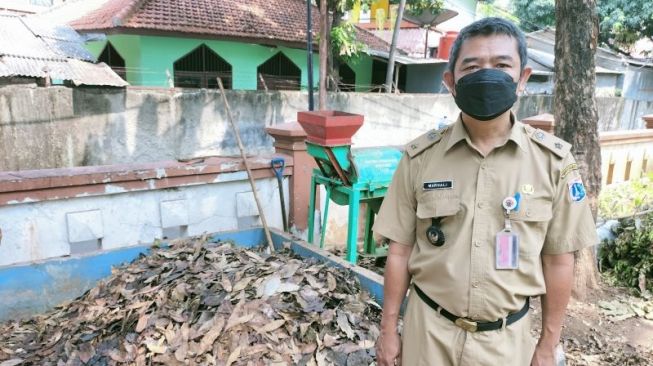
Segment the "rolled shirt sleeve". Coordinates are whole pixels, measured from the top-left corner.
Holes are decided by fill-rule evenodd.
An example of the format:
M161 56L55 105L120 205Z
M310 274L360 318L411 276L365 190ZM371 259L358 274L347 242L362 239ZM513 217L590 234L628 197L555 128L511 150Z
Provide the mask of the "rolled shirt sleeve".
M413 245L415 242L416 208L416 201L414 187L412 182L411 165L411 160L405 152L399 163L374 224L373 229L376 236L381 236L398 243L406 245Z
M557 185L553 205L553 217L549 223L542 254L562 254L576 251L586 247L595 245L599 243L594 220L591 211L589 202L579 170L573 157L570 152L563 160L557 179Z

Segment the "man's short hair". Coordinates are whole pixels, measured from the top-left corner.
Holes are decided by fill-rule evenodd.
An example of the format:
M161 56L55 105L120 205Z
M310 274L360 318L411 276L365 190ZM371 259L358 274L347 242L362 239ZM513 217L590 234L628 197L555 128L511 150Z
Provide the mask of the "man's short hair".
M453 73L463 42L468 39L479 36L504 35L510 36L516 40L518 45L518 51L520 58L522 72L527 64L527 46L525 37L523 33L515 24L508 20L496 17L489 17L481 19L470 24L463 28L454 42L450 51L448 70Z

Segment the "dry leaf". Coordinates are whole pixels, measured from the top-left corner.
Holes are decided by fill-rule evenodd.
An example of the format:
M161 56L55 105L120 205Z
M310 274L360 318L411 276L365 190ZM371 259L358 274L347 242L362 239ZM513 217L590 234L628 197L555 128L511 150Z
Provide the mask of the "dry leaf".
M198 355L200 355L211 349L215 340L219 337L222 332L224 324L224 319L220 317L216 320L215 320L213 325L211 329L204 336L200 342L199 348Z
M95 356L96 352L93 346L89 343L85 343L79 346L78 353L80 359L84 364L88 363L93 356Z
M228 245L219 245L184 238L169 248L154 248L150 255L140 257L130 264L113 268L111 276L100 282L81 297L38 317L22 322L0 324L0 359L18 363L16 356L20 354L22 365L70 365L85 360L90 364L126 364L140 366L152 364L183 365L283 365L358 362L367 359L374 350L367 348L377 336L381 309L368 303L370 297L363 292L354 275L346 270L331 268L311 260L300 260L281 253L265 254ZM355 342L339 343L357 336Z
M235 362L240 356L241 347L239 346L230 354L228 359L226 365L229 366Z
M257 329L258 334L259 333L265 333L273 331L279 328L285 324L285 320L281 319L280 320L276 320L269 323L262 327Z
M163 337L158 341L151 340L151 341L145 343L148 350L153 353L158 354L162 354L167 352L167 346L163 343L165 343L165 338Z
M141 333L146 327L149 320L150 316L146 314L142 314L139 318L135 330L137 333Z
M23 360L19 358L15 358L10 360L4 361L1 364L0 362L0 366L15 366L19 365L23 363Z
M355 335L353 330L348 320L347 315L343 312L338 310L337 315L337 323L341 330L346 334L348 338L353 340Z
M239 325L244 324L248 322L253 318L255 314L251 313L237 318L231 319L230 318L229 322L225 328L225 330L228 330Z

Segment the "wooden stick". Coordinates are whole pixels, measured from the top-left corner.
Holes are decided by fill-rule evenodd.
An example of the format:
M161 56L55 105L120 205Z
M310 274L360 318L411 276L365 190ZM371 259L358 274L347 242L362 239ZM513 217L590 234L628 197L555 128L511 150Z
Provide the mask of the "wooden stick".
M259 76L259 80L260 80L264 88L265 92L268 92L268 89L265 81L261 73L259 73L258 76Z
M238 128L233 120L231 111L226 95L221 78L219 76L217 80L226 109L229 122L235 133L237 143L240 150L250 183L257 206L264 230L268 245L272 253L276 251L275 250L271 236L260 201L259 200L255 183L245 152L240 136Z

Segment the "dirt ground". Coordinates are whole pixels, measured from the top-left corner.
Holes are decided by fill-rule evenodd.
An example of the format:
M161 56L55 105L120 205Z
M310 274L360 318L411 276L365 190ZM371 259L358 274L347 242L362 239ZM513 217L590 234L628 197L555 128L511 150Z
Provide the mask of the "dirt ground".
M627 289L612 287L602 282L601 288L590 292L584 301L571 300L563 328L562 341L566 357L566 366L585 366L642 365L653 366L653 321L633 314L616 315L618 310L609 311L598 304L612 303L628 309L632 303L645 303L643 299L630 295ZM541 305L539 299L534 299L531 303L531 309L533 316L533 334L538 337L541 324ZM382 263L371 258L362 258L359 264L382 275L383 273ZM649 303L653 306L653 300L648 300Z
M599 304L606 302L614 302L618 299L621 304L640 303L642 299L629 295L627 290L613 287L603 284L601 288L590 293L585 301L572 300L568 307L567 314L563 327L562 340L567 360L567 365L589 366L600 365L653 365L653 321L636 316L631 316L623 320L618 316L610 316ZM539 300L531 302L532 312L534 316L534 334L538 335L541 322L541 309Z

